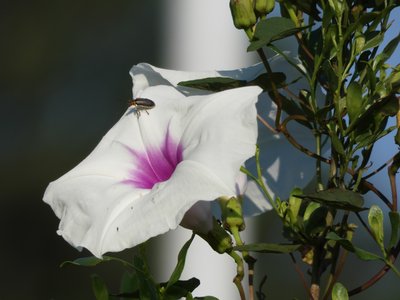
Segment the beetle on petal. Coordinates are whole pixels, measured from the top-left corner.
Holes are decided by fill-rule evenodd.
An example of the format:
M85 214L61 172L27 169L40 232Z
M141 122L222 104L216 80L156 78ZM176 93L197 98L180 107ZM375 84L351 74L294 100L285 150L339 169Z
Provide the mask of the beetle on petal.
M148 111L149 110L155 107L155 105L154 101L151 100L146 98L137 98L129 101L129 106L133 106L133 107L138 118L140 117L141 113L141 111L145 111L148 115L149 114Z

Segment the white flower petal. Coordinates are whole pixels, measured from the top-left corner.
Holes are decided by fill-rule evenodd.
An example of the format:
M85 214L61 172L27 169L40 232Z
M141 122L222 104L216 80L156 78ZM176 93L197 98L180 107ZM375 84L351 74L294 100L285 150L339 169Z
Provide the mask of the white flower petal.
M258 127L258 138L257 142L261 150L261 165L265 182L273 197L278 196L282 198L288 197L292 188L296 186L304 187L313 179L315 172L315 161L293 147L282 134L275 134L259 122ZM139 64L131 69L134 85L134 94L137 93L137 87L146 87L159 84L169 84L173 86L179 91L187 95L200 95L211 92L195 89L186 88L178 86L178 82L211 77L228 77L243 80L251 80L265 72L264 66L259 64L246 68L236 70L201 72L188 72L169 70L155 67L148 64ZM244 201L247 215L257 214L272 208L262 195L256 184L250 182L245 194L251 201ZM273 72L283 72L287 77L286 81L291 82L301 77L300 73L284 59L278 55L269 60ZM307 148L313 150L315 146L314 138L309 130L295 122L289 125L289 131L296 140ZM257 104L257 112L273 126L276 114L276 106L265 92ZM288 87L295 95L302 89L308 86L303 78ZM246 166L255 174L255 164L254 159L247 162ZM300 60L293 58L294 62L301 66Z
M188 210L199 200L211 201L221 196L235 195L235 180L244 161L253 155L256 140L255 103L261 90L256 87L242 88L205 96L186 97L171 86L154 86L141 91L139 96L153 100L156 105L149 113L143 112L139 118L135 112L135 108L129 108L120 120L104 137L92 153L75 168L48 186L44 196L44 201L50 204L57 215L61 220L58 232L71 244L78 248L85 247L98 257L109 251L117 251L137 245L152 237L177 227Z

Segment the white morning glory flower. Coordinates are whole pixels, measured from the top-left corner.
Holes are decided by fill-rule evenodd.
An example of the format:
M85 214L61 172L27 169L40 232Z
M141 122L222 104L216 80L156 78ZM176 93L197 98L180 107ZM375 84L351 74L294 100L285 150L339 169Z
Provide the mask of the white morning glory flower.
M134 86L134 98L145 98L153 100L156 106L147 113L142 111L139 118L133 107L129 108L118 122L104 137L92 153L75 168L57 180L49 184L44 196L44 201L50 205L60 221L58 233L73 246L79 248L86 248L98 257L107 252L115 252L132 247L178 226L187 211L200 200L211 201L221 196L233 196L237 194L237 180L240 176L240 167L250 157L254 155L257 136L256 110L255 104L262 89L255 87L247 87L206 95L186 96L172 86L157 85L142 87ZM188 227L200 225L189 221L185 223Z
M272 197L278 196L283 199L287 198L294 187L305 187L311 182L315 175L315 160L307 156L292 146L282 134L272 132L259 122L258 127L258 138L257 142L261 150L260 162L263 173L263 177ZM134 93L138 90L161 84L174 86L178 91L187 95L200 95L209 94L209 91L179 86L179 82L212 77L226 77L249 81L266 72L264 67L261 63L247 68L232 70L201 72L190 72L169 70L155 67L145 63L132 67L131 72L134 83L133 89ZM307 85L304 79L296 80L302 77L300 73L282 57L276 56L269 61L273 72L285 72L287 82L297 81L288 87L294 94L298 94L301 89L306 89ZM271 208L257 186L253 181L249 181L245 193L247 199L244 203L244 211L247 216L261 213ZM300 144L311 150L315 149L315 139L310 130L295 122L290 122L288 128L290 133ZM258 112L273 128L276 114L276 106L266 92L260 96L257 106ZM250 159L245 166L254 174L256 174L255 159ZM300 68L303 67L298 59L292 58Z

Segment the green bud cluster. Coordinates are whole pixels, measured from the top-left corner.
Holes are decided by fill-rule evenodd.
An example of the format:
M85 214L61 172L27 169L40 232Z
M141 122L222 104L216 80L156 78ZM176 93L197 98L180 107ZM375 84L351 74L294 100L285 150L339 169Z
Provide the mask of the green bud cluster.
M246 29L250 28L256 24L256 16L254 12L253 5L253 1L251 0L231 0L230 3L230 7L233 20L235 27L239 29Z
M275 0L255 0L255 4L254 7L255 11L258 16L264 16L272 12L275 6Z
M272 12L275 6L275 0L230 0L230 8L234 24L236 28L246 30L253 27L257 22L257 17L263 17L269 13Z

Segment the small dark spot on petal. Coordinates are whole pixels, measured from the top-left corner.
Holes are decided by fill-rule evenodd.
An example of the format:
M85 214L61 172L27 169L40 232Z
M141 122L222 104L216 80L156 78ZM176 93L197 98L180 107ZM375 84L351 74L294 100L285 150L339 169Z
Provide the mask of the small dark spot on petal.
M119 231L119 227L117 227L116 230Z

